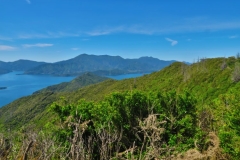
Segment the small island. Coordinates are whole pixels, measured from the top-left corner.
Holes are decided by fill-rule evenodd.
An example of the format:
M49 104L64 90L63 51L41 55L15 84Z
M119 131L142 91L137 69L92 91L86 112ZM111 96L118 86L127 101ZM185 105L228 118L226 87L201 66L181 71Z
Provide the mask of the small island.
M7 87L0 87L0 90L7 89Z

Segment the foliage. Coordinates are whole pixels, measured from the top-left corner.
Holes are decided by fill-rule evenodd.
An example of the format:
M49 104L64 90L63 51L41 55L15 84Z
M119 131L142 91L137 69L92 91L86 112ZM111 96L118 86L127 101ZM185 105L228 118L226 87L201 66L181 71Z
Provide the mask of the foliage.
M113 93L98 103L88 102L84 100L80 100L77 105L68 104L63 99L59 104L55 103L51 106L51 110L58 114L60 126L54 134L58 140L69 146L73 145L71 139L75 139L76 129L86 141L93 137L98 137L97 143L93 147L100 147L99 152L95 152L95 155L102 155L101 151L108 151L107 154L113 153L116 155L118 151L124 151L124 149L130 148L133 144L141 147L136 147L136 155L141 155L145 152L150 152L154 149L158 149L157 146L166 149L160 152L162 153L154 158L171 154L172 152L176 153L184 151L190 148L194 145L195 135L198 129L196 126L197 122L196 109L196 101L186 90L183 94L178 94L174 91L164 93L156 92L149 94L138 91L130 91L132 92ZM159 115L152 127L162 130L157 139L153 137L145 136L150 133L142 126L154 114ZM100 142L108 143L104 138L110 138L112 149L106 149L104 145ZM76 126L81 126L85 123L87 124L83 130L81 127L77 129ZM117 135L113 136L113 133L121 133L121 136ZM165 147L173 148L169 150ZM101 137L107 134L107 137ZM157 142L159 145L155 146ZM160 126L156 124L161 124Z
M220 144L223 149L225 153L227 153L232 156L232 159L239 159L240 157L240 126L239 128L240 120L240 95L237 90L232 90L227 94L221 95L215 102L216 108L217 106L219 110L215 111L216 112L215 114L218 121L217 120L218 126L218 133L220 138L221 144Z
M235 63L235 67L233 73L232 74L232 78L233 82L237 82L240 81L240 64L239 63Z
M159 102L161 107L159 113L163 113L160 116L162 120L168 121L167 122L165 127L166 131L164 135L164 139L167 141L170 146L177 146L177 149L182 150L180 151L185 150L190 148L193 147L194 137L196 133L198 128L196 127L197 123L196 104L196 100L191 96L189 92L185 92L182 94L178 94L174 91L172 91L167 93L163 96L160 94L158 94Z

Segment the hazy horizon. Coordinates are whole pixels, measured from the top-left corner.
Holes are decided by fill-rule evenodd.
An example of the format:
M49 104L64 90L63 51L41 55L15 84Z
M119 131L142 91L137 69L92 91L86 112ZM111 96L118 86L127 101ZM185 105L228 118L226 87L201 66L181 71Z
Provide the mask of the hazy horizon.
M83 55L87 53L83 53L81 54L80 54L74 57L68 59L64 59L62 60L53 62L41 61L29 59L21 59L21 58L16 60L10 61L4 61L0 60L0 61L5 62L15 62L21 60L26 60L40 62L53 63L67 60L75 58L81 55ZM137 59L145 57L150 57L155 58L157 57L149 56L143 56L135 58L125 58L120 56L121 58L126 59ZM86 55L93 56L113 56L111 55L100 55L88 54ZM164 61L175 61L173 58L172 60L162 60ZM157 59L161 60L163 59L161 59L157 58ZM117 54L116 57L118 56ZM188 61L183 61L186 62Z

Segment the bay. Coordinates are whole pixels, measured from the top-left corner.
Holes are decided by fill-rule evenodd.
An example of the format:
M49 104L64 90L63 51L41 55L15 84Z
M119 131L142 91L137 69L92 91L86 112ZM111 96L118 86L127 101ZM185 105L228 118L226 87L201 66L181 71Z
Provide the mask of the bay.
M36 91L45 88L45 87L57 84L64 82L68 82L75 78L76 77L59 77L44 75L25 75L21 73L24 73L19 71L16 71L0 75L0 87L8 87L5 89L0 89L0 107L2 107L21 97L30 95ZM107 77L118 80L133 78L139 77L145 75L140 73L138 74L128 74L112 76L105 76Z
M75 78L76 77L57 77L45 75L25 75L21 74L24 73L19 71L15 71L9 73L0 75L0 87L8 87L5 89L1 89L0 92L0 107L4 106L21 97L30 95L34 92L41 89L51 85L58 84L62 82L68 82Z

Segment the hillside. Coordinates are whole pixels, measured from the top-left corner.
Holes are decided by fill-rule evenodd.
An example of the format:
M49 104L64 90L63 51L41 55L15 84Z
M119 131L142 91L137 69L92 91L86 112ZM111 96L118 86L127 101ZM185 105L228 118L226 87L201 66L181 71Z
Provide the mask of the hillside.
M77 114L82 114L87 117L95 123L101 126L104 122L110 118L110 122L119 127L119 122L124 122L124 135L128 138L124 142L128 149L135 141L139 145L144 145L140 140L143 137L136 137L136 133L145 131L140 130L136 119L142 120L143 125L148 118L141 114L149 112L149 108L144 110L144 105L156 110L156 116L163 114L162 120L169 122L164 126L167 131L163 136L166 144L170 147L175 147L174 152L169 151L169 153L174 154L185 151L194 147L194 139L198 140L198 151L192 149L192 153L196 154L201 157L227 156L221 153L225 153L233 159L233 157L240 157L240 153L238 149L240 146L240 130L239 126L240 120L239 116L240 110L240 95L238 92L240 89L240 60L233 57L228 58L222 58L202 59L198 62L191 65L187 65L183 63L176 62L161 70L141 77L119 81L113 80L108 80L81 88L75 91L66 93L62 92L44 92L19 99L8 105L0 109L0 120L2 129L16 129L24 125L33 125L38 128L42 128L48 122L53 118L52 112L48 112L50 107L60 116L68 115L60 121L71 124L67 119ZM173 130L170 124L183 127L177 131ZM188 114L183 119L173 114ZM60 132L62 134L70 130L66 128ZM215 147L214 152L206 153L211 151L211 147ZM74 106L79 107L79 112L76 111ZM55 105L50 106L48 105L55 101ZM149 119L149 123L156 120ZM149 155L154 154L148 150ZM139 107L140 104L141 108L130 108L133 107ZM126 116L125 112L131 112ZM115 122L115 118L121 118ZM88 102L78 100L84 99ZM115 104L117 108L112 108ZM176 107L176 111L171 107ZM150 130L145 134L151 133ZM159 104L154 101L160 101ZM178 123L177 118L180 118ZM138 131L135 131L137 126ZM120 127L117 131L120 132ZM164 121L158 123L165 123Z
M76 78L69 82L65 82L55 85L50 86L35 92L34 94L37 94L47 92L71 92L83 87L86 86L104 81L110 78L102 77L98 76L89 72L86 73L84 73Z
M0 61L0 68L12 71L14 70L15 71L25 71L43 64L47 64L44 62L39 62L27 60L17 60L19 61L10 62L6 62Z
M84 72L95 72L100 73L103 75L102 73L106 73L107 75L111 75L112 72L114 74L113 75L125 73L148 73L150 72L159 70L165 67L174 62L175 61L165 61L150 57L144 57L137 59L124 59L120 56L116 56L100 55L101 56L93 55L81 54L75 58L50 64L45 64L31 69L25 72L25 74L38 74L55 75L59 76L60 75L64 76L69 75L76 75L80 74Z

